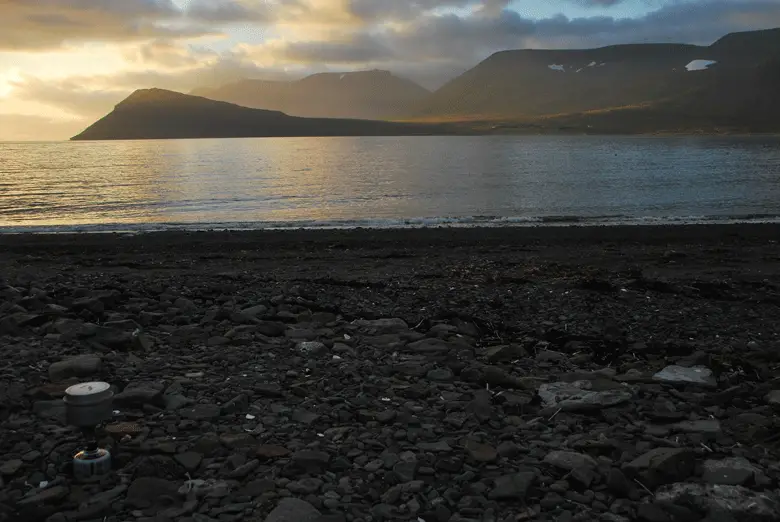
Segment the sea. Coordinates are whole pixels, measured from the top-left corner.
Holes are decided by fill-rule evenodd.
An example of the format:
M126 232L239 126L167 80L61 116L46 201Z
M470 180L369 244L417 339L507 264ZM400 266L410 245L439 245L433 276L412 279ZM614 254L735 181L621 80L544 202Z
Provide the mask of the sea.
M0 232L134 232L173 229L203 230L379 227L561 226L760 222L780 222L780 136L693 136L639 137L572 136L354 137L222 139L143 141L0 143Z

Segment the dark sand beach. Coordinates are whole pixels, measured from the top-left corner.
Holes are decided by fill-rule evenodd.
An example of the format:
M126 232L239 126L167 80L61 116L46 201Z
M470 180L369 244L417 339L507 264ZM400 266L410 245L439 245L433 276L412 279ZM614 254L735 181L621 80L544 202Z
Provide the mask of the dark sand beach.
M144 234L2 235L0 244L0 520L213 521L554 521L778 520L780 516L780 420L780 225L741 225L243 232L169 232ZM116 385L115 413L101 439L114 455L114 472L95 485L75 484L67 465L79 444L76 431L64 424L61 397L68 384L99 379Z

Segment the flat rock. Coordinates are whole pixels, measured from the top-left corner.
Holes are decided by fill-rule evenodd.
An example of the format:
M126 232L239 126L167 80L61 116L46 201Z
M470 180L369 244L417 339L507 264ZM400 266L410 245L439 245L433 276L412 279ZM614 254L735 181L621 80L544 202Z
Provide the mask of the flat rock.
M64 401L60 399L61 400L39 401L33 402L33 413L40 418L53 421L64 424L66 420L66 406Z
M737 486L745 485L753 480L757 470L750 461L744 458L738 457L719 460L706 460L703 465L703 480L710 484L730 485Z
M591 381L577 381L573 383L559 382L544 384L539 387L538 394L546 407L559 408L565 411L592 411L622 404L629 401L633 398L633 393L629 388L624 388L601 391L593 391Z
M427 372L426 379L436 382L451 382L454 378L453 372L446 368L436 368L438 369L433 369Z
M95 355L84 355L55 362L49 366L48 371L50 380L54 382L61 381L72 377L83 378L91 377L100 373L102 366L102 357Z
M328 348L322 342L314 341L306 341L296 344L296 350L300 353L305 356L318 357L323 356L328 354Z
M121 393L117 394L114 398L114 402L119 405L126 406L141 406L145 404L151 404L160 401L165 387L162 382L152 381L140 381L129 383Z
M747 520L755 522L774 522L780 519L780 499L777 493L771 492L757 492L740 486L687 483L676 483L662 487L655 495L656 501L671 503L678 506L688 506L703 511L719 511L729 513L738 521Z
M135 506L142 507L153 505L164 496L167 497L176 498L179 485L171 481L155 477L141 477L135 479L130 485L127 492L127 499L132 502Z
M265 522L317 522L320 517L320 512L310 503L300 499L294 498L284 498L279 502L274 510L265 518Z
M653 376L653 380L663 383L682 385L696 385L709 388L713 388L717 386L717 382L711 369L702 366L686 367L671 365L658 372Z
M286 448L281 446L275 445L261 445L256 448L255 453L256 456L265 459L276 459L285 457L289 455L290 451Z
M564 470L571 471L581 468L597 468L597 463L593 458L588 455L574 452L562 451L552 451L547 454L544 459L544 462Z
M494 462L498 456L497 450L492 445L477 442L473 440L467 440L465 443L465 448L470 457L477 462Z
M767 403L771 405L776 407L780 407L780 390L773 390L766 395L765 399Z
M409 330L409 327L407 323L401 319L397 318L383 318L385 319L369 320L358 319L352 322L353 325L358 327L362 332L371 335L379 335L397 333Z
M719 421L715 419L703 419L705 420L683 421L672 425L674 430L686 433L698 433L708 435L716 435L721 433L722 431L721 425Z
M178 412L183 417L192 420L210 420L219 417L221 414L221 406L214 404L198 404L193 407L183 409Z
M485 351L485 357L490 363L512 361L524 357L526 354L526 350L520 345L515 344L511 345L489 346Z
M294 453L292 458L293 463L299 468L309 473L321 473L325 471L330 461L330 455L324 452L312 450L301 450Z
M15 474L23 465L23 461L19 459L14 459L3 462L0 466L0 475L10 476Z
M695 465L695 455L691 450L683 448L657 448L649 451L625 465L625 471L639 478L645 486L653 488L665 484L683 481L692 475Z
M188 472L192 472L198 469L203 459L203 455L200 453L191 451L175 455L174 459L185 468Z
M452 345L439 339L431 338L427 338L409 344L407 347L411 352L418 353L430 354L439 353L449 353L452 349Z
M266 321L260 321L255 324L255 331L259 333L268 337L276 337L283 336L285 332L286 328L285 324L280 322Z
M69 493L69 489L65 486L60 485L45 489L29 496L25 497L18 501L18 505L23 506L45 504L55 503L65 498Z
M429 442L425 442L417 443L417 448L422 451L437 453L447 453L452 451L451 447L447 441L441 440L433 443Z
M496 478L494 488L488 493L488 498L495 500L525 500L529 490L536 478L535 472L520 472L509 475L506 475Z

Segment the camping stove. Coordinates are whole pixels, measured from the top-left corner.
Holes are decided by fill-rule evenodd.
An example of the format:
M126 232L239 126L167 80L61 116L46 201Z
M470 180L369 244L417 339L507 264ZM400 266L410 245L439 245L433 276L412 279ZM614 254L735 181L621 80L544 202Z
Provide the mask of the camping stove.
M75 480L86 481L98 479L111 471L111 456L108 450L98 447L97 427L110 417L112 413L112 402L113 394L108 383L102 382L88 382L74 385L66 389L64 399L68 424L81 428L85 443L84 448L73 457L73 469Z

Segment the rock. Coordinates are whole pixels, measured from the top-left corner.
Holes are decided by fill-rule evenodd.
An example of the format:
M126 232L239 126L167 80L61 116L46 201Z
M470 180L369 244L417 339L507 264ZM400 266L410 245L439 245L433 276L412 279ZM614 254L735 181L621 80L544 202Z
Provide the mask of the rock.
M393 471L400 481L404 483L414 481L419 464L416 459L409 459L396 463L393 467Z
M242 310L240 312L246 316L255 318L256 317L264 315L268 310L267 306L261 305L254 305L256 306L249 307Z
M296 349L298 352L305 356L314 357L318 357L323 356L328 354L328 349L323 343L314 341L307 341L305 342L301 342L297 344Z
M416 445L419 450L427 452L440 453L447 453L452 451L452 449L448 442L443 440L432 443L421 442Z
M165 497L175 499L177 496L178 485L171 481L155 477L141 477L134 480L130 485L127 492L127 499L134 506L140 508L148 507L156 504Z
M66 422L66 406L64 400L52 400L50 401L37 401L33 403L33 412L37 416L42 419L54 421L63 424Z
M588 455L573 452L561 451L552 451L545 456L544 461L546 463L567 471L572 471L581 468L593 468L597 467L597 463L593 458Z
M500 444L497 449L499 456L509 459L513 458L520 454L520 448L514 443L510 441L505 441Z
M718 385L711 370L702 366L696 366L688 368L674 365L665 368L653 376L653 380L662 383L684 385L696 385L709 388L713 388Z
M256 383L253 387L254 393L262 397L273 398L282 398L284 395L281 386L275 383Z
M430 380L436 382L451 382L454 378L452 371L446 368L440 368L436 369L433 369L427 372L426 378Z
M529 490L536 478L535 472L520 472L509 475L502 476L495 479L495 484L492 490L488 493L488 498L494 500L517 500L521 501L525 500Z
M471 458L478 462L494 462L498 456L497 450L493 446L476 442L472 440L467 440L465 444L465 448Z
M221 414L221 406L214 404L198 404L193 407L180 410L179 413L184 418L197 421L204 420L210 420L219 417Z
M537 393L546 407L562 409L564 411L593 411L621 404L627 402L633 398L633 393L627 388L599 391L592 391L592 381L576 381L572 383L560 382L541 385Z
M293 422L298 422L303 424L310 425L316 422L320 417L318 414L306 410L298 409L293 412L292 418Z
M728 513L738 520L749 520L755 522L772 522L780 520L780 499L775 492L756 492L740 486L687 483L675 483L663 487L655 495L656 501L673 504L679 506L687 506L702 511L720 511Z
M308 473L315 474L323 473L327 468L328 464L330 461L330 455L324 452L311 450L301 450L294 453L292 457L292 461L296 468L303 470Z
M526 351L522 346L514 344L516 345L505 345L488 347L485 351L485 356L488 362L494 363L499 362L507 362L522 358L526 356Z
M84 355L67 359L51 364L48 369L49 377L51 381L56 382L68 379L72 377L83 378L91 377L100 373L102 366L102 360L100 356L94 355Z
M773 390L766 395L765 399L767 403L775 407L780 407L780 390Z
M257 442L254 437L248 433L225 433L220 436L220 442L230 449L238 449L256 446Z
M644 503L639 505L637 512L637 520L640 522L673 522L672 517L660 505L653 503Z
M626 465L624 469L630 474L636 476L646 487L654 488L664 484L683 481L692 475L695 464L695 455L691 450L682 448L657 448L647 452Z
M401 319L395 318L384 318L386 319L368 320L364 320L362 319L353 321L352 324L360 329L364 333L371 335L380 335L398 333L409 330L409 327L407 323Z
M16 474L23 465L23 461L19 459L14 459L3 462L0 466L0 475L9 476Z
M68 496L69 490L66 486L60 485L44 489L38 492L35 492L31 495L24 497L16 503L20 506L51 504L58 502Z
M706 420L684 421L672 425L672 428L678 431L686 433L698 433L713 436L720 434L722 431L720 422L715 419L704 419Z
M274 510L266 517L265 522L317 522L320 517L320 512L308 502L294 498L284 498L279 502Z
M113 350L127 351L134 348L135 345L133 333L112 328L102 327L95 328L93 340L101 345Z
M174 459L185 468L188 472L192 472L198 469L203 458L203 455L200 453L191 451L189 452L182 453L174 456Z
M567 360L567 355L563 353L555 351L543 350L538 352L535 358L536 362L561 362Z
M452 345L444 341L433 338L427 338L409 344L407 348L414 353L430 354L443 353L447 353L454 349Z
M322 480L314 478L305 478L298 481L289 483L286 487L291 493L298 495L304 495L313 494L319 491L323 484Z
M280 322L264 321L258 321L254 326L256 332L262 335L269 337L279 337L284 335L286 330L285 324Z
M257 447L255 451L255 455L260 458L269 460L281 458L288 456L291 452L286 448L281 446L273 445L262 445Z
M611 468L609 473L607 476L606 484L609 491L619 497L627 497L634 488L633 484L619 468Z
M190 405L193 401L190 399L179 393L167 393L163 395L163 403L166 410L171 411L176 411L186 406Z
M165 387L162 382L152 381L139 381L128 384L123 391L114 397L114 402L118 405L122 406L137 407L146 404L160 403L162 406L162 395Z
M757 469L745 458L735 457L737 458L728 458L721 460L706 460L703 465L703 480L710 484L731 485L738 486L745 485L753 481Z

